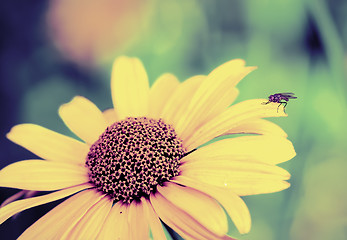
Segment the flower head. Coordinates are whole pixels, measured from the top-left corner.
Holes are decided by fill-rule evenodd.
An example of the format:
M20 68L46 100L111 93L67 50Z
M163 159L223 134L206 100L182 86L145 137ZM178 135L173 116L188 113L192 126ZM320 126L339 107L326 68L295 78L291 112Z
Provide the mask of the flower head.
M284 112L277 113L277 104L263 105L264 99L249 100L230 106L238 94L236 84L255 68L246 66L243 60L236 59L223 64L206 76L195 76L181 83L172 74L163 74L150 89L146 72L141 62L137 58L119 57L114 63L111 83L112 97L114 108L101 112L92 102L82 97L75 97L71 102L60 107L59 114L67 126L83 141L79 141L33 124L23 124L13 127L6 137L36 154L42 159L27 160L11 164L0 171L0 186L22 189L26 191L54 191L45 195L14 201L0 208L0 223L22 210L71 196L36 222L21 235L19 239L53 239L148 239L150 230L154 239L166 239L160 220L169 226L186 239L233 239L226 235L228 228L226 213L230 216L240 233L248 233L251 223L249 211L240 196L280 191L288 187L289 172L275 165L295 157L295 151L285 132L279 126L261 118L287 116ZM249 135L221 140L206 145L210 140L223 135L234 135L241 133Z
M91 147L87 157L86 165L89 170L89 179L99 190L104 192L111 196L114 201L122 201L130 204L133 199L139 199L143 196L148 198L150 194L155 191L157 184L161 185L179 174L179 167L180 159L184 156L185 150L180 140L172 127L164 123L162 119L156 120L144 117L140 118L129 118L115 123L108 127L95 143Z

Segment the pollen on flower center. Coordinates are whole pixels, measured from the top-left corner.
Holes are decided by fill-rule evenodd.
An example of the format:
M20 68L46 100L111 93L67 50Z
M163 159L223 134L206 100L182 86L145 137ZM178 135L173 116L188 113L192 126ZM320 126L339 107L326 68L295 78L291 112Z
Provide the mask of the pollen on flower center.
M91 147L86 159L86 165L89 170L89 179L95 185L97 189L109 195L115 201L122 201L128 203L143 196L148 196L151 192L156 190L156 186L169 180L173 177L179 175L179 164L186 151L173 128L161 119L157 120L144 117L140 118L128 118L110 125L94 144Z

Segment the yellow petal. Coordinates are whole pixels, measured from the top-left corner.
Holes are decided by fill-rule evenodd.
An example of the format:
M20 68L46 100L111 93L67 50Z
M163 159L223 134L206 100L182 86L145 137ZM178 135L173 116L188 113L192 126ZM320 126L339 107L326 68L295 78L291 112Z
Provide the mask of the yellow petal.
M128 215L128 210L126 206L121 204L119 201L115 203L107 217L96 239L100 240L117 239L129 239L128 236L128 225L127 221Z
M154 195L151 195L150 200L153 207L159 216L162 221L176 232L185 239L207 239L206 235L201 230L202 226L195 222L193 218L192 218L181 210L166 200L162 195L158 193Z
M163 240L167 239L164 232L163 227L161 223L150 202L144 198L141 198L141 201L143 205L145 217L148 221L150 226L153 238L153 240Z
M230 190L216 187L196 181L187 177L182 176L178 176L173 179L173 181L186 186L196 189L209 195L216 199L224 208L227 212L237 228L241 234L248 233L250 230L251 224L251 220L249 211L246 205L240 197Z
M88 210L86 213L76 225L70 226L71 230L70 232L66 232L60 239L95 239L103 225L111 209L113 201L107 196L105 196Z
M149 86L147 74L144 68L142 63L139 59L135 58L130 58L122 56L116 59L113 65L111 84L112 97L114 108L120 120L121 120L127 117L138 117L147 116L148 112L149 90Z
M87 188L91 188L93 186L89 184L83 184L81 185L80 185L58 191L48 194L41 196L24 199L12 202L0 208L0 224L1 224L9 218L14 215L20 212L33 207L61 199Z
M166 122L173 125L175 127L180 119L180 118L185 112L190 101L192 97L192 92L196 91L199 85L202 83L206 76L201 75L195 76L188 79L179 85L167 101L164 107L160 116Z
M149 116L156 119L159 118L162 111L165 105L165 104L170 97L174 91L179 85L180 84L178 80L174 75L168 73L160 76L154 83L150 90L149 101Z
M239 93L239 91L237 88L233 88L229 91L225 92L223 96L222 94L219 99L216 101L215 106L215 107L208 110L209 111L208 115L212 116L211 117L205 119L199 123L196 123L195 126L200 126L202 122L205 122L209 120L215 116L219 114L225 110L234 102L237 97Z
M236 127L229 130L222 135L235 134L252 134L269 135L273 135L286 138L288 136L281 127L280 127L276 124L264 119L251 119L253 120L246 121L242 123Z
M219 236L210 231L210 230L197 221L199 220L194 218L186 212L176 206L168 200L160 193L156 193L155 195L151 195L150 198L151 203L154 209L162 221L164 222L171 228L179 234L185 239L199 239L203 240L216 239L229 239L224 236Z
M148 221L145 216L144 213L142 203L138 203L134 201L130 204L129 209L128 221L129 231L129 240L145 239L149 239L149 228Z
M218 115L200 127L190 138L186 140L185 146L190 150L195 148L205 143L218 136L223 135L232 129L244 123L253 119L269 117L275 117L288 116L282 111L277 112L277 104L271 104L263 105L262 103L268 101L265 99L255 99L251 100L244 101L232 106L222 113Z
M86 190L76 194L63 202L42 217L32 225L18 238L19 240L42 239L60 239L60 237L64 235L65 231L71 226L76 224L94 204L98 202L104 195L100 194L93 189L89 190Z
M249 180L240 179L238 180L236 179L226 186L227 187L231 189L236 194L240 196L243 196L252 195L270 193L277 192L281 191L290 187L290 185L288 182L280 180L275 180L253 179L247 179Z
M263 162L269 164L276 164L290 160L296 155L294 148L291 142L287 138L265 135L260 136L245 136L221 140L200 148L198 150L191 153L181 160L182 162L199 160L200 158L213 159L228 159L232 160L255 161Z
M290 178L290 174L285 170L277 166L256 162L243 161L243 160L238 161L227 159L211 159L205 158L199 162L199 160L187 162L180 166L181 173L188 176L192 175L197 176L205 176L209 175L212 176L216 175L217 179L224 179L225 183L227 183L234 179L244 178L249 179L271 179L286 180Z
M245 62L240 59L235 59L220 66L210 73L194 94L188 106L186 114L182 116L177 126L177 131L182 139L188 139L191 134L195 131L195 129L213 118L215 114L220 114L223 110L231 104L234 99L233 97L228 98L228 93L232 95L235 87L238 82L249 73L255 69L255 67L245 67Z
M214 108L210 108L209 110L205 109L206 111L210 111L211 112L203 116L207 116L208 115L212 117L208 118L202 118L196 119L196 120L193 124L194 126L185 129L183 133L179 127L177 127L177 132L181 139L185 141L189 139L195 132L199 127L215 116L220 114L224 109L225 111L229 105L235 100L239 93L239 90L236 88L234 88L220 96L220 99L215 103ZM186 107L186 113L188 113L189 109ZM180 116L179 120L182 121L183 117L181 117ZM185 116L185 114L182 114L182 116Z
M223 188L229 188L238 195L250 195L280 191L289 187L289 183L282 181L290 178L290 174L285 170L276 166L255 162L227 160L211 159L204 158L203 160L186 162L180 168L182 176L186 176L197 181Z
M228 230L227 218L223 210L216 201L212 198L200 192L190 188L180 186L176 184L172 183L167 183L166 187L158 187L158 191L169 201L173 204L187 213L208 229L217 235L222 236L226 234Z
M215 186L228 188L233 189L239 187L243 184L250 184L256 182L266 182L269 184L268 188L271 188L272 182L274 182L274 184L278 184L279 181L283 181L285 177L274 175L261 173L243 172L233 172L221 171L219 175L217 170L203 171L182 171L182 176L188 176L198 181L210 184ZM252 189L256 190L256 184Z
M85 167L66 163L41 160L26 160L24 161L17 162L7 166L0 171L0 186L5 187L16 188L28 190L43 191L48 191L61 189L85 183L89 181L87 170Z
M79 137L86 142L92 145L104 131L106 129L107 125L102 113L94 103L85 98L80 96L76 96L69 103L61 105L59 109L59 114L62 119L72 132L73 132Z
M103 112L103 115L106 121L108 126L116 122L117 120L118 122L118 117L114 109L112 108L108 109Z
M7 134L7 138L16 143L27 149L40 157L48 160L80 164L84 164L86 155L89 151L89 147L85 144L72 138L65 136L40 126L32 124L21 124L13 127L9 133Z

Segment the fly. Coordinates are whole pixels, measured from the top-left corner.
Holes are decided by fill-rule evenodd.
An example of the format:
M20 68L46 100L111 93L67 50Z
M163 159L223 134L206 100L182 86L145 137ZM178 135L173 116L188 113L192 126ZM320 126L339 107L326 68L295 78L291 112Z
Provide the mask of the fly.
M290 99L294 99L298 98L294 96L294 93L275 93L277 94L270 95L268 98L268 102L261 103L264 104L269 104L270 102L277 103L281 103L278 106L277 111L277 113L279 108L283 103L283 109L285 113L285 107L286 107L289 100Z

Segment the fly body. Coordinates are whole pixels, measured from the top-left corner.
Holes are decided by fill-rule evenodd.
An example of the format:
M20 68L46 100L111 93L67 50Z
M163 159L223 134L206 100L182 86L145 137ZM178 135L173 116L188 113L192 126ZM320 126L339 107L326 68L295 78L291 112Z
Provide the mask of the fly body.
M277 94L270 95L268 98L268 102L264 102L263 105L268 104L272 102L275 103L281 103L278 106L277 111L277 113L279 108L283 103L283 109L285 113L285 108L289 99L294 99L298 98L294 96L294 93L275 93Z

